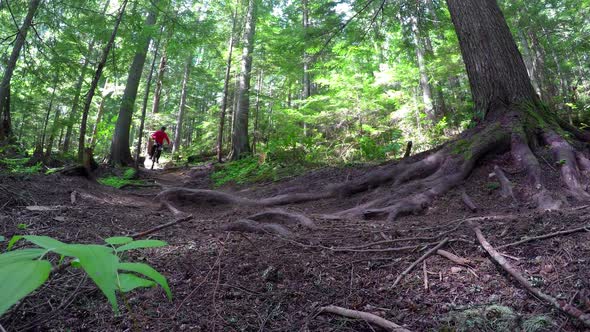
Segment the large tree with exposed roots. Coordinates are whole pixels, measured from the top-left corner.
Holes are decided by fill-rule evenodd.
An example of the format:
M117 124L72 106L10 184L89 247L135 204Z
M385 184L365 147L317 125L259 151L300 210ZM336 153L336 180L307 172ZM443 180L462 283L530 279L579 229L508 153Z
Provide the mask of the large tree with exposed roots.
M514 163L526 172L530 199L541 209L558 209L565 202L546 188L539 161L535 153L540 147L548 146L560 168L561 180L572 198L576 200L588 200L590 196L585 189L586 171L590 171L590 162L583 154L584 143L590 142L590 134L577 129L563 121L551 110L541 103L532 86L523 60L496 0L446 0L458 36L477 112L482 115L478 126L465 132L439 148L372 172L355 181L332 186L324 191L316 193L289 194L256 201L252 201L216 192L185 189L169 189L161 194L162 199L170 200L179 197L197 200L206 198L227 203L266 206L287 204L324 198L353 195L384 185L392 185L393 195L373 195L373 199L362 205L337 213L338 217L385 217L389 220L393 220L402 214L417 212L428 206L434 198L443 194L464 181L471 173L479 160L491 153L510 152Z

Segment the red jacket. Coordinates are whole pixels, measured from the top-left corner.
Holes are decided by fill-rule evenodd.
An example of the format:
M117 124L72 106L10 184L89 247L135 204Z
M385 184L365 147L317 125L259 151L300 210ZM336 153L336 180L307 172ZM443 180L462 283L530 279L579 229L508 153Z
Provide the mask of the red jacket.
M164 132L160 130L154 132L151 136L158 144L163 145L164 138L166 140L169 145L170 143L170 141L168 135Z

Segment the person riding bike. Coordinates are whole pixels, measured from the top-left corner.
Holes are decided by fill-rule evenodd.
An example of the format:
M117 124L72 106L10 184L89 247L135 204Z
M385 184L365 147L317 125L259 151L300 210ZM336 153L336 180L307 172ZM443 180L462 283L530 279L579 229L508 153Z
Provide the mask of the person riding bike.
M169 145L170 141L168 136L165 131L166 131L166 127L162 126L159 130L153 133L152 133L151 137L155 142L150 152L150 159L153 160L157 161L158 158L159 160L159 153L155 153L161 151L163 148L164 141L165 139Z

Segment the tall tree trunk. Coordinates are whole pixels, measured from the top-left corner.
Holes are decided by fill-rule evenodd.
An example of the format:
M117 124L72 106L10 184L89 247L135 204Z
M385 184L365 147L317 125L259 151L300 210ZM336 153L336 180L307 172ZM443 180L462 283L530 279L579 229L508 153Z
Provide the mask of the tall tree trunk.
M228 54L226 64L226 68L224 82L222 102L220 111L219 120L219 126L217 142L217 158L218 162L222 162L223 144L223 138L227 106L229 91L229 87L231 72L232 56L233 52L235 29L237 18L237 7L234 11L232 18L232 28L228 44Z
M120 109L112 141L110 155L110 162L116 164L129 165L133 164L129 144L131 122L139 85L151 37L149 33L139 44L132 63L130 67L126 86L123 95ZM156 23L157 15L157 10L151 7L145 22L145 30L148 31Z
M28 8L27 14L20 28L9 59L4 71L4 75L0 84L0 142L1 142L7 139L12 135L10 109L9 105L10 85L11 79L13 74L22 48L25 42L28 31L32 23L33 18L41 0L30 0Z
M260 136L259 131L259 124L260 102L260 98L262 87L263 76L263 72L264 71L260 70L258 75L256 92L255 111L254 128L253 132L252 151L253 154L256 154L256 145Z
M89 44L88 51L85 57L77 82L75 86L75 90L73 102L71 110L68 118L67 127L62 150L66 154L69 150L72 139L73 129L75 123L78 115L78 110L81 93L87 68L90 63L90 59L93 55L94 51L95 40L91 40ZM102 16L105 16L109 6L111 0L107 0L105 4L102 11ZM116 24L118 24L118 20Z
M253 45L255 33L257 0L248 0L248 10L245 22L240 81L238 95L238 107L234 115L235 119L234 132L232 138L232 143L231 160L236 160L251 153L250 149L248 133L248 124L250 100L249 100L252 63L252 57Z
M422 98L424 105L426 114L429 120L433 122L437 120L433 104L432 92L427 70L425 56L425 47L421 37L418 22L417 13L413 13L410 19L411 25L412 36L414 43L420 78L420 86L422 93Z
M60 116L61 113L59 108L56 108L54 115L52 127L50 131L48 139L45 150L44 159L49 159L51 155L56 134L59 126L59 122Z
M144 134L144 129L147 106L148 101L151 87L152 79L155 67L161 37L162 29L160 31L160 36L154 46L154 52L152 62L150 68L143 100L142 107L140 123L140 127L138 133L138 139L137 148L135 156L135 168L138 169L143 136Z
M175 134L173 143L172 154L174 154L179 151L181 142L182 128L183 119L185 111L186 105L187 94L188 84L188 80L190 75L190 71L192 64L192 54L186 61L184 73L183 77L181 97L179 107L177 118Z
M159 111L160 102L163 85L163 79L165 74L167 59L166 53L164 51L161 56L160 63L159 62L158 72L156 80L156 86L155 88L152 108L152 113L158 113Z
M105 103L111 96L115 92L112 90L106 91L108 80L105 81L103 88L101 100L99 104L95 121L93 127L90 143L90 147L94 148L96 144L98 131L98 126L100 125L104 112L104 107Z
M511 105L538 100L529 79L524 62L513 39L507 24L495 0L447 0L453 23L455 27L467 72L476 109L488 117L493 116L496 111L503 109L502 105Z
M303 90L302 96L304 100L311 96L311 79L309 71L310 64L311 58L308 54L306 49L307 45L309 24L309 13L308 0L302 0L302 22L304 34L304 42L303 65Z
M78 161L82 164L84 156L84 149L86 137L86 131L88 115L94 94L99 81L101 79L102 73L112 47L128 1L124 0L109 40L106 44L98 64L92 81L86 96L83 108L80 130L78 145Z
M40 153L43 154L43 147L45 146L45 142L47 131L47 127L49 122L49 118L52 110L55 96L55 93L57 89L58 78L56 74L54 77L54 83L52 88L52 92L46 115L44 122L42 134L42 138L40 144Z
M537 75L535 71L536 68L534 64L535 60L533 56L530 48L529 43L523 31L519 27L518 31L518 35L523 51L523 59L525 63L530 79L534 89L539 96L541 96L541 90L537 81Z

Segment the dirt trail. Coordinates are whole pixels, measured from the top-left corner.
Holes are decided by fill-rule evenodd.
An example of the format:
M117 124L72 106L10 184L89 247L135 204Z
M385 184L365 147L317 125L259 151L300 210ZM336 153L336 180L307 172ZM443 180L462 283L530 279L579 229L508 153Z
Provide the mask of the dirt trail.
M202 204L176 204L177 209L194 216L193 220L154 233L151 237L167 241L170 246L133 253L134 259L146 261L167 276L174 296L172 303L167 300L163 291L155 288L129 293L122 317L114 317L102 294L76 270L71 269L57 276L41 291L23 301L18 310L0 321L8 331L34 330L121 331L370 331L379 329L364 322L327 314L317 315L320 306L333 305L373 313L414 331L450 329L477 323L486 331L510 331L520 329L526 320L547 318L550 323L537 331L584 331L579 323L533 297L493 264L478 244L467 218L482 216L510 216L478 221L485 236L496 247L534 236L590 224L587 207L570 207L558 212L540 213L509 198L504 200L488 175L494 171L492 167L483 166L478 168L463 188L459 188L439 199L421 215L409 215L391 223L382 220L326 219L325 215L362 204L371 197L334 198L281 207L284 211L305 215L313 221L315 228L288 225L290 236L220 231L224 225L267 210L261 207ZM154 198L160 188L132 188L117 190L90 183L82 179L53 175L1 179L0 197L6 204L0 212L0 234L8 237L21 233L53 236L65 242L97 243L103 238L146 230L176 218L167 210L161 210ZM543 291L590 312L590 233L584 231L507 247L500 250L528 280ZM224 191L255 200L279 194L318 190L329 184L349 181L366 172L363 167L342 170L324 169L281 182L244 187L226 187ZM198 169L159 170L141 175L167 187L184 187L194 189L210 189L209 166ZM430 256L392 287L399 274L445 237L450 240L443 249L471 261L471 267L458 265L439 255ZM503 167L513 183L516 199L522 195L520 183L522 175ZM464 190L479 209L475 213L466 208L461 199ZM60 206L53 211L28 211L26 205ZM70 200L72 190L81 193L73 205ZM497 305L510 307L512 311L505 314ZM372 195L388 194L385 186ZM477 312L486 318L482 324ZM429 285L425 290L425 274Z

